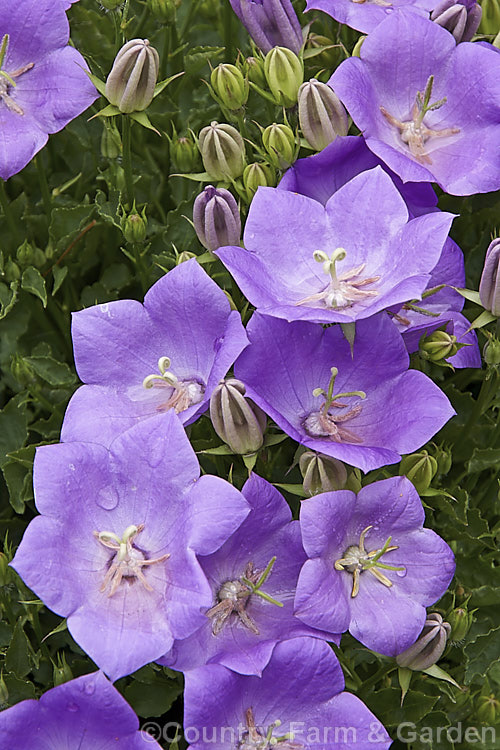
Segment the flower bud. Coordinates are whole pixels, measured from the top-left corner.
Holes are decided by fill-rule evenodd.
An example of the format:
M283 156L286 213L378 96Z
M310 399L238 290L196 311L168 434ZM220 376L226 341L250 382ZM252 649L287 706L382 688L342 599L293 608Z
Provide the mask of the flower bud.
M425 450L418 453L406 456L401 461L399 467L400 474L405 475L413 484L418 492L422 493L429 488L433 478L437 474L438 465L436 459L428 454Z
M239 109L246 103L248 96L248 84L245 80L240 70L235 65L222 63L212 70L210 81L212 87L216 95L220 101L228 110L235 111Z
M500 703L492 692L489 696L484 695L480 695L477 700L477 715L482 724L491 726L496 724L500 715Z
M182 263L197 257L195 253L188 251L183 251L177 256L176 261L176 265L180 265Z
M453 35L457 43L470 41L476 32L481 21L482 10L480 5L469 0L441 0L436 6L431 14L431 20L445 28Z
M12 258L7 258L5 265L4 280L9 283L17 280L21 277L21 272L19 267L16 262L11 259Z
M111 71L106 81L105 94L110 103L118 107L121 112L126 113L145 110L152 101L159 70L159 56L157 52L150 44L148 40L134 39L124 45L117 54Z
M427 669L433 665L439 660L443 653L451 630L449 623L445 622L439 613L432 613L427 616L423 630L414 644L400 654L396 656L396 661L399 666L408 668L412 670L421 671Z
M311 496L322 492L326 492L344 489L347 479L347 471L345 465L340 461L331 457L311 451L305 451L300 457L299 462L299 466L303 479L303 486L305 491Z
M496 366L500 365L500 340L493 336L491 336L486 343L483 348L483 357L486 364L490 366Z
M485 310L489 311L496 316L500 318L500 238L496 238L490 244L487 250L479 287L479 294L481 303Z
M459 348L456 336L447 332L446 330L437 330L427 335L422 336L419 345L419 353L423 358L432 362L439 362L456 354Z
M45 263L46 257L43 251L26 240L18 247L16 254L16 259L21 267L30 266L40 267Z
M71 670L66 661L64 653L62 655L58 655L58 659L57 664L53 664L53 680L55 686L60 685L73 679L73 675Z
M500 28L500 0L482 0L481 4L482 8L482 15L479 29L481 33L488 35L493 35L497 34Z
M101 152L102 156L108 159L116 159L122 154L122 142L120 134L114 120L116 118L103 118L104 124L101 140Z
M438 469L438 473L444 475L448 473L451 468L452 464L452 455L450 450L441 446L438 446L435 451L435 456L437 463Z
M147 220L144 208L140 215L137 212L134 205L132 211L122 222L122 228L123 234L127 242L132 243L142 243L146 236Z
M26 386L35 382L37 376L36 369L27 361L28 360L16 351L12 356L10 368L12 374L18 383Z
M296 14L290 0L230 0L232 8L243 24L257 46L265 53L269 52L274 46L279 45L298 53L302 46L302 30Z
M279 169L286 169L295 161L297 150L296 137L292 130L288 125L274 123L265 129L262 135L263 146L269 155L271 163Z
M171 24L175 21L176 11L180 4L180 0L148 0L148 6L152 14L161 22L168 25Z
M299 88L303 81L303 63L294 52L284 47L274 47L266 56L264 62L264 71L269 89L274 99L279 106L290 107L297 103L297 97Z
M315 79L311 80L301 85L298 94L298 113L300 125L303 133L310 145L315 149L319 151L325 148L329 143L333 142L338 135L343 136L347 135L349 125L347 112L337 96L329 86Z
M463 640L467 634L474 620L473 612L469 612L466 607L456 607L448 616L448 621L451 627L450 641L455 642Z
M317 51L312 58L312 61L323 68L332 69L336 67L339 61L338 45L333 41L327 37L313 33L310 33L307 39L306 50L313 51Z
M196 168L199 161L199 151L193 139L189 136L184 136L176 137L175 135L170 144L170 151L171 157L174 162L176 167L180 172L185 173L193 172Z
M199 240L203 246L212 252L223 246L230 245L239 245L241 233L241 222L238 208L235 198L228 190L220 188L218 189L210 185L196 197L193 208L193 224Z
M255 162L247 166L244 171L242 179L248 201L251 201L255 193L260 186L266 187L267 186L273 187L275 184L275 176L274 171L270 165L263 163L259 163Z
M254 56L245 59L243 66L243 73L247 76L249 81L250 81L262 89L266 89L267 83L264 71L264 60L260 57L252 57Z
M199 135L199 147L205 169L211 179L224 181L234 179L242 174L245 166L245 148L243 140L239 132L232 126L228 124L220 124L213 120L210 126L203 128Z
M246 388L241 381L234 379L228 379L217 386L210 399L210 417L215 430L218 435L231 449L234 453L244 455L255 453L263 446L263 436L266 426L266 415L260 408L249 399L245 398Z

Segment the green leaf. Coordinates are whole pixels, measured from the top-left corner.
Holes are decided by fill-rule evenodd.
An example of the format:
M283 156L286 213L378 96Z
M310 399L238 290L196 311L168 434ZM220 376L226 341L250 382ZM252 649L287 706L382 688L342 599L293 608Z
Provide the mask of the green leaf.
M400 692L398 688L385 688L369 696L365 701L368 706L373 712L381 723L387 727L392 727L400 724L403 722L409 722L417 724L430 712L438 700L440 696L430 696L418 691L414 690L409 691L403 707L400 706Z
M247 468L249 474L249 476L255 466L258 456L257 452L252 454L244 455L243 454L242 458L246 468Z
M170 681L166 682L158 681L148 684L141 682L135 681L125 688L124 695L126 699L137 713L143 717L160 716L170 709L175 700L182 693L182 686L177 682Z
M18 618L14 631L13 636L5 657L5 666L9 671L14 673L17 677L22 678L26 676L31 670L31 662L29 656L32 650L29 642L24 632L22 620Z
M4 318L12 309L17 301L19 285L19 281L12 281L8 287L5 283L0 283L0 320Z
M2 470L9 492L9 500L12 507L16 513L20 514L24 513L25 507L25 503L33 499L32 480L32 469L28 470L21 464L14 461L10 461L3 466Z
M143 127L150 130L154 132L161 137L161 133L153 126L149 119L148 115L143 111L139 112L133 112L128 115L130 118L139 124Z
M212 448L199 451L197 452L201 454L214 455L235 455L229 446L225 444L214 448Z
M105 91L106 83L93 74L88 71L84 71L88 74L87 75L96 88L100 94L104 96L105 95Z
M404 700L409 688L412 676L412 670L402 667L398 667L398 678L402 693L401 694L401 707L403 704Z
M9 695L8 698L8 705L11 706L16 704L24 700L36 698L36 694L34 684L28 681L20 679L13 674L9 673L4 675L4 680Z
M468 464L468 471L472 473L479 472L489 468L497 468L500 464L500 449L489 448L483 449L479 449L475 448Z
M10 400L0 413L0 469L9 461L8 454L24 446L28 436L26 404L24 401L24 394L19 394Z
M47 293L44 279L37 268L32 266L25 269L22 276L21 285L22 289L29 292L40 299L45 309L47 302Z
M101 110L90 118L89 117L89 121L94 119L98 117L108 117L117 116L122 114L118 107L114 105L109 104Z
M175 74L162 81L157 83L154 90L153 98L155 98L174 80L184 75L184 71L179 73Z
M193 181L200 182L212 182L213 180L207 172L201 173L195 173L187 174L189 173L176 174L172 174L171 177L181 177L186 178Z
M42 642L44 642L50 637L53 635L58 634L58 633L67 631L67 621L68 620L64 619L51 631L42 639Z
M62 267L55 265L52 270L54 281L52 292L53 297L57 292L61 286L68 273L68 269L66 266Z
M70 385L75 381L75 377L69 366L65 363L59 362L52 357L48 356L34 356L30 357L26 357L25 361L33 367L37 374L41 378L51 385L56 386Z
M485 310L472 322L468 330L478 329L492 322L497 320L497 317L490 312Z
M300 497L305 498L309 497L309 495L304 489L302 484L294 484L278 483L274 483L274 486L279 488L289 493Z
M263 446L266 447L279 444L288 438L287 434L282 433L280 434L265 434Z
M482 682L494 663L500 662L500 626L488 631L490 632L478 636L472 643L468 643L464 649L466 660L465 676L464 681L466 685L474 681L475 677L479 677Z

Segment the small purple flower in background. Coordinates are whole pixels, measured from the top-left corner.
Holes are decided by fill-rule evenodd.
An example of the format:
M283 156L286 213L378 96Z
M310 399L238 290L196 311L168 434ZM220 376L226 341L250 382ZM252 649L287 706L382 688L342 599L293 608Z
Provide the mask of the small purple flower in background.
M132 709L100 671L77 678L55 687L43 694L39 700L25 700L0 713L0 746L5 749L26 750L49 748L60 750L131 750L144 750L145 746L159 749L160 745L150 736L139 730L139 720Z
M307 0L307 10L321 10L339 22L367 34L371 32L391 14L403 8L414 13L417 13L424 17L428 17L428 11L432 10L437 0Z
M296 638L278 644L261 677L239 675L219 665L210 665L187 672L185 676L184 711L184 726L191 729L185 734L192 750L233 750L236 746L242 750L260 750L271 747L277 750L310 750L321 748L331 750L341 750L349 747L358 750L373 750L374 742L379 750L386 750L392 742L384 727L360 700L352 694L344 692L344 681L340 664L329 645L314 638Z
M295 614L311 626L335 632L347 630L368 648L388 656L394 656L413 644L423 627L426 619L426 607L439 599L445 592L454 574L455 565L453 552L443 539L430 529L422 529L425 515L421 501L412 483L405 477L399 476L375 482L363 488L358 494L345 490L321 494L301 502L300 521L304 546L309 558L300 574L295 603Z
M368 317L397 303L420 297L429 279L429 272L436 264L449 231L453 215L442 212L433 212L408 221L408 212L402 198L391 179L379 166L358 175L336 191L324 206L305 196L274 188L259 188L252 202L244 233L245 248L231 247L220 248L216 253L227 267L248 299L262 313L291 321L301 319L320 323L349 322Z
M479 44L463 43L457 45L452 35L440 26L416 15L401 11L394 14L375 29L362 44L360 58L352 57L340 64L329 82L362 132L369 148L405 181L436 181L446 192L456 195L467 195L497 190L500 186L500 152L498 148L498 131L500 124L500 56Z
M0 178L5 180L20 171L47 142L49 134L59 131L91 105L98 98L98 94L85 72L88 68L83 58L77 50L68 45L69 27L63 4L49 0L19 0L15 4L10 0L0 0Z
M35 501L40 514L28 527L12 564L24 581L48 607L67 620L69 631L79 645L114 681L170 651L174 639L187 637L205 623L203 612L212 605L212 591L196 557L215 552L243 521L250 509L240 492L223 480L209 475L201 476L198 461L178 418L171 412L135 426L115 440L109 451L100 445L73 443L44 446L37 451L34 469Z
M274 647L277 642L301 635L315 635L337 641L334 636L327 636L303 625L293 614L294 595L299 572L306 558L301 542L299 524L293 520L290 508L279 492L264 479L253 473L241 491L251 508L249 515L223 546L213 554L199 560L213 591L213 606L205 612L207 620L204 626L189 638L175 643L172 651L159 662L182 672L209 663L219 663L235 671L246 674L260 674L270 659Z
M193 422L207 407L212 392L247 343L246 335L238 312L232 311L226 296L193 258L177 266L162 278L147 292L143 305L133 300L116 301L92 307L74 314L72 329L77 372L86 385L78 389L69 403L61 433L63 441L91 441L108 446L115 437L139 421L173 409L185 425Z
M465 300L453 287L461 288L465 286L465 274L463 253L455 242L448 237L439 260L432 272L426 292L433 292L419 301L404 305L398 310L394 310L390 313L403 338L409 354L417 351L421 337L446 325L446 330L457 337L458 343L467 344L453 356L446 358L449 363L458 368L471 367L481 367L481 357L475 331L469 331L470 323L461 313ZM444 288L438 289L444 284Z
M452 33L457 43L470 41L478 29L481 21L482 13L482 7L474 0L440 0L431 13L431 20L445 28Z
M302 30L296 14L290 0L230 0L232 8L249 33L255 43L265 54L276 46L286 47L298 54L303 44Z
M201 244L210 251L216 251L220 246L235 244L240 241L241 231L241 221L238 206L234 197L229 191L223 188L216 188L209 184L195 199L193 207L193 222L196 233Z
M235 366L235 375L245 383L248 395L291 437L311 449L334 457L367 471L399 461L400 455L412 452L427 442L454 414L449 401L439 388L423 373L408 369L409 359L402 339L387 315L383 314L356 323L353 354L340 326L326 328L304 321L290 323L255 313L247 328L251 344L240 356Z
M436 209L437 197L430 184L422 183L402 183L399 177L389 170L386 166L367 146L362 136L339 137L319 154L297 160L283 176L278 186L279 189L295 192L305 195L325 205L335 192L361 172L380 166L389 174L404 200L411 219Z
M490 244L487 250L479 288L479 294L481 303L485 309L500 318L500 239L495 237Z

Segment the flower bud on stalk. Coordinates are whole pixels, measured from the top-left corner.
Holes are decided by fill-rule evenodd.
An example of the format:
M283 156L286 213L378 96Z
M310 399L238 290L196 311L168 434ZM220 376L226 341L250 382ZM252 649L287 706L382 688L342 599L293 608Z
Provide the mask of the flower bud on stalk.
M417 492L422 493L429 488L433 478L437 474L438 465L436 459L429 455L427 451L422 452L406 456L401 460L399 467L399 471L401 475L406 475L416 488Z
M297 148L296 137L292 130L288 125L274 123L265 129L262 135L263 146L269 155L271 163L279 169L286 169L295 161L297 153Z
M300 457L299 462L299 466L303 479L303 486L305 491L311 496L324 492L327 492L344 489L347 481L347 471L345 465L340 461L331 457L311 451L305 451Z
M267 85L264 69L264 61L262 57L256 57L252 56L245 59L243 66L242 72L249 80L260 88L265 89Z
M61 657L59 655L57 663L53 665L53 680L55 686L60 685L73 679L73 675L71 670L66 661L64 654L63 653Z
M301 85L298 92L298 113L300 125L303 133L310 145L319 152L336 139L338 135L343 136L347 135L349 125L347 112L337 96L329 86L315 79L311 80Z
M234 127L228 124L219 124L214 120L210 125L202 129L199 135L199 148L205 169L211 179L223 181L227 181L239 177L242 173L246 164L244 143L241 135Z
M436 330L428 335L424 335L420 341L419 348L419 353L423 358L432 362L439 362L447 358L455 355L460 347L457 343L457 337L444 330Z
M449 634L451 630L449 623L445 622L439 613L432 613L427 616L424 627L416 642L411 646L396 657L396 661L398 665L412 670L421 671L427 669L436 663L443 654Z
M297 97L299 88L303 82L303 63L294 52L284 47L274 47L266 56L264 62L264 71L269 89L274 99L279 106L290 107L297 103Z
M259 163L255 162L247 166L244 171L242 179L248 201L251 201L259 186L267 187L266 186L275 187L275 176L274 171L270 165L263 163Z
M132 243L141 243L145 240L147 227L147 220L144 208L140 215L138 214L134 205L132 210L122 222L122 228L123 234L127 242Z
M231 111L239 110L246 102L248 98L248 83L244 78L240 70L235 65L222 63L212 70L210 81L213 91L224 107Z
M212 252L223 246L230 245L239 245L241 233L241 222L238 207L235 199L229 191L222 188L218 189L210 185L196 197L193 208L193 224L199 240L203 246Z
M194 171L199 160L199 151L193 139L189 136L183 136L177 137L174 133L174 137L170 144L170 153L177 169L183 173L188 173Z
M481 21L482 11L481 6L475 2L472 3L467 0L456 2L456 0L441 0L431 13L431 20L445 28L453 35L457 43L470 41L476 32Z
M257 405L245 397L246 388L242 382L236 379L228 379L217 386L210 399L210 417L215 430L218 435L231 449L235 454L248 455L256 452L263 446L263 436L266 426L266 415Z
M484 724L491 726L496 724L499 716L500 716L500 703L493 693L488 696L484 695L480 695L477 701L477 715L480 721Z
M159 70L159 56L157 52L150 44L148 40L134 39L124 45L117 54L111 71L106 82L105 94L110 103L118 107L121 112L126 113L145 110L152 101Z
M479 287L479 294L481 303L485 309L489 311L495 316L500 317L500 238L496 238L490 244L487 250Z
M448 616L448 621L451 627L450 641L455 642L462 641L467 634L474 620L473 612L469 612L465 606L455 608Z

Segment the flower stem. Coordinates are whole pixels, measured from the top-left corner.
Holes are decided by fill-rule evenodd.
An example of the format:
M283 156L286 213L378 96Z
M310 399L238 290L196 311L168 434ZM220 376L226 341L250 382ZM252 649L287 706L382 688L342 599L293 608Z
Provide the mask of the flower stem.
M49 224L52 211L52 198L50 192L44 167L42 163L41 156L38 154L35 158L35 162L37 170L43 203Z
M232 26L233 24L233 11L231 6L229 0L225 0L223 11L223 24L224 34L225 56L226 60L232 60L234 57L234 43Z
M20 234L15 220L10 207L10 202L6 193L4 181L0 179L0 204L14 242L17 247L20 243Z
M123 164L126 192L126 201L131 208L135 199L134 194L134 189L132 165L131 152L131 128L132 126L130 118L126 115L122 115L122 132L123 154Z

